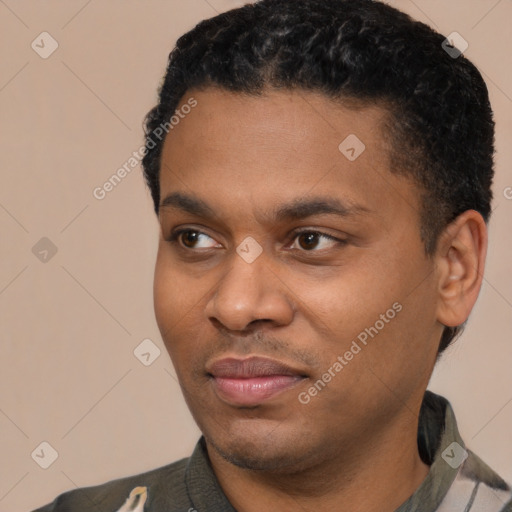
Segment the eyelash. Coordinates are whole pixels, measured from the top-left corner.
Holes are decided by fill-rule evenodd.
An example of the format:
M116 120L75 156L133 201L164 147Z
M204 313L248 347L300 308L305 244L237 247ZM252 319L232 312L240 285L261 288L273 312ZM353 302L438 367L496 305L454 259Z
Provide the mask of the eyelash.
M178 238L183 234L189 232L193 232L211 237L207 234L197 229L187 228L181 228L172 232L166 240L167 241L174 244L178 243L180 249L187 251L200 251L206 249L195 249L186 247L179 244ZM292 239L293 241L301 235L306 234L314 234L332 241L337 242L336 246L343 246L347 244L347 240L337 238L333 236L323 232L310 229L302 229L292 233ZM323 252L314 249L310 250L299 249L299 251L307 253L312 252Z

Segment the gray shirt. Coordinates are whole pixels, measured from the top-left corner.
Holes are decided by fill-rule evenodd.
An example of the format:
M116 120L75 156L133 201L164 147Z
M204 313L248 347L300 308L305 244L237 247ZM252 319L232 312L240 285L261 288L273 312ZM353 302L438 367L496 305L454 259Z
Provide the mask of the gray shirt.
M431 466L428 475L412 496L394 512L512 512L512 493L508 484L472 452L466 448L460 436L452 408L446 399L427 390L421 409L418 433L418 448L423 461ZM201 437L190 457L141 474L111 481L97 486L72 490L57 497L53 502L33 512L41 512L236 512L225 496L215 476L207 454L204 438Z

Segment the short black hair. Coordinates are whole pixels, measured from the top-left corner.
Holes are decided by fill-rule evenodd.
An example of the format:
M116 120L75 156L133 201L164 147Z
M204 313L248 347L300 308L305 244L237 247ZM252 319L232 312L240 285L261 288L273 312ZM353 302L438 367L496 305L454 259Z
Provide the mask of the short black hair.
M411 178L421 190L421 235L427 256L434 255L439 236L445 227L464 211L474 208L487 223L491 212L494 147L494 121L486 85L479 71L464 55L447 51L446 38L425 24L390 6L375 0L261 0L204 20L178 39L175 47L170 54L166 74L160 87L158 104L147 113L144 124L146 147L142 162L145 179L153 198L155 213L159 212L160 191L159 186L160 161L164 139L155 141L152 137L154 131L170 120L187 90L218 87L231 92L260 95L270 88L319 92L343 105L384 106L389 115L382 134L389 143L391 171ZM460 327L445 327L439 348L439 355L461 331Z

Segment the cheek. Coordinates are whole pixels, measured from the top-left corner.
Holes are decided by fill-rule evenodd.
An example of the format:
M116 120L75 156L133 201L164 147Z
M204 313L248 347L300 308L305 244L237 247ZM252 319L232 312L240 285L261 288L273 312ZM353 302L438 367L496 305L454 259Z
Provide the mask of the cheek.
M177 308L178 303L177 298L177 291L178 287L173 274L169 267L162 263L159 255L155 268L153 288L153 294L155 314L157 322L161 331L173 324L178 313Z
M180 269L171 256L166 246L161 245L158 251L157 259L155 267L153 287L153 294L155 313L159 325L168 326L173 325L191 311L196 303L200 300L201 294L201 282L198 280L192 280Z
M309 316L312 324L322 326L331 330L331 338L335 337L334 342L343 344L343 340L348 341L361 330L375 322L393 303L396 298L390 283L379 283L376 274L376 267L368 268L361 262L350 267L337 269L336 273L319 281L317 277L313 276L307 281L302 280L302 286L297 290L297 294L304 307L300 309L304 315Z
M205 329L204 316L204 303L202 299L209 289L207 281L203 279L192 279L177 267L166 255L159 252L155 268L153 288L153 294L155 317L164 343L176 370L179 371L183 366L188 367L194 366L196 359L202 357L205 347L201 348L201 343L206 343L209 338Z
M186 284L183 277L170 262L163 258L159 251L155 268L153 288L153 292L154 308L156 321L160 331L162 339L174 363L180 345L179 340L183 337L182 333L189 321L188 316L191 308L186 305L190 302L190 297L191 287Z

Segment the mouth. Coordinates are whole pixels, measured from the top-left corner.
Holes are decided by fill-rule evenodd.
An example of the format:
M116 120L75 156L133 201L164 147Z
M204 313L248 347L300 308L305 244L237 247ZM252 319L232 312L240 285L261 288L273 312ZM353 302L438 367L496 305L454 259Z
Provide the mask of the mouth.
M279 361L261 357L252 357L245 359L225 358L212 363L207 369L207 374L211 379L214 391L221 400L233 406L256 406L294 387L307 377L303 371L291 367Z

